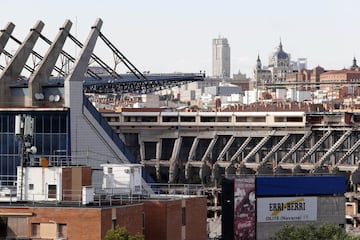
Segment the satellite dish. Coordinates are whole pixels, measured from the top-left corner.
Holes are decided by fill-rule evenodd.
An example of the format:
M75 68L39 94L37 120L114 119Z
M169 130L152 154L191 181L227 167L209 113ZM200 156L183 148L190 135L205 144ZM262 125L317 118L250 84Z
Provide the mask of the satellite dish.
M50 95L49 97L49 101L52 102L54 102L55 98L54 95Z
M43 100L44 98L44 97L43 93L35 93L35 95L34 96L36 100Z
M55 102L59 102L60 100L60 95L55 95L54 100Z
M32 146L30 149L30 151L32 154L36 154L37 153L37 149L36 146Z

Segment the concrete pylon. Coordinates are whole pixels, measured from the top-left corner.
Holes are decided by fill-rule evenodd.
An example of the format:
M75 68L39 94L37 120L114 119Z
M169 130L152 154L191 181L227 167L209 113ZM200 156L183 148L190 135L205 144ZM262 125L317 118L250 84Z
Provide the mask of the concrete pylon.
M64 88L65 106L71 109L70 114L70 118L71 124L70 128L71 133L71 146L72 156L76 156L78 148L78 142L81 140L76 133L78 132L77 126L79 122L83 121L83 82L85 79L85 74L88 68L88 65L96 43L96 41L99 35L102 24L102 19L97 19L95 24L92 28L88 37L82 48L78 58L75 62L73 70L68 76L65 80L64 84Z
M2 53L5 47L7 42L15 27L16 26L12 23L10 22L6 25L5 29L1 30L0 35L0 54Z
M30 77L28 87L28 94L25 98L25 107L36 106L40 106L50 102L45 101L35 98L35 93L40 93L44 94L42 87L45 83L46 85L56 64L56 62L61 52L70 30L73 23L69 20L66 20L46 54L39 64L37 68L34 72ZM51 105L61 105L61 103L52 102Z
M19 106L23 105L23 100L24 96L12 96L10 88L10 84L16 82L20 75L28 58L31 53L40 33L44 27L44 23L42 21L38 21L27 36L3 71L0 76L0 106Z
M80 112L83 104L83 82L85 78L85 74L88 68L88 65L100 31L103 22L99 17L93 26L89 35L85 43L82 48L78 58L74 64L73 70L68 76L65 80L64 84L65 100L65 106L71 108L76 107L79 108L74 110L76 111L71 111L72 113L76 112Z

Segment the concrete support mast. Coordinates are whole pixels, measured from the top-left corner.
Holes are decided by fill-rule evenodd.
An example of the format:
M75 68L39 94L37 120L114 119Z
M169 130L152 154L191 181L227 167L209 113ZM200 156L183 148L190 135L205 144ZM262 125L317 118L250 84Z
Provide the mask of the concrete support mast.
M52 71L54 68L57 60L61 52L71 27L73 23L69 20L66 20L63 26L61 27L59 32L55 39L48 50L44 57L39 64L38 68L33 73L29 80L28 89L28 95L25 99L25 106L38 106L42 105L45 101L39 101L34 97L36 93L42 93L42 85L47 84Z
M80 52L79 57L76 61L73 70L65 80L64 84L65 100L65 106L71 109L70 113L71 125L71 132L73 133L71 137L71 147L72 155L76 157L77 150L77 146L79 139L77 139L77 122L82 119L83 107L83 83L90 59L98 37L102 24L102 19L97 19L94 26L93 26L87 39Z
M28 35L16 52L10 61L2 72L0 76L0 105L5 106L18 106L23 104L23 96L15 97L11 95L10 86L11 83L15 83L19 77L29 56L32 52L34 46L39 36L39 34L42 30L44 26L44 22L38 21Z
M2 53L13 31L15 26L13 23L9 22L6 26L5 29L1 30L0 35L0 54Z

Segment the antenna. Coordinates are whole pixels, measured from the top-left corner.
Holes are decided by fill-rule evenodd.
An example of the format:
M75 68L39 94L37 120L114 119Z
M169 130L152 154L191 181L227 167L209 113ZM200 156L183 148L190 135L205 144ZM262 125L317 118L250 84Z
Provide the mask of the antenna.
M36 146L32 145L34 129L34 118L29 115L16 115L15 118L15 133L21 147L20 151L21 165L20 186L18 186L20 189L20 200L23 200L24 186L24 166L32 165L31 160L33 157L32 155L36 154L37 150Z

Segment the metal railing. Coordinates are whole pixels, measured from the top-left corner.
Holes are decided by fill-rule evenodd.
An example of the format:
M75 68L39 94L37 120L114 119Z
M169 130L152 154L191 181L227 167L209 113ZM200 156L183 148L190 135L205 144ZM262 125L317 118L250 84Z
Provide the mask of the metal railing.
M120 188L104 188L94 187L90 201L84 201L83 190L64 189L60 192L49 193L46 188L45 191L41 193L35 192L29 194L29 190L25 191L21 201L15 185L11 187L0 186L0 204L3 205L9 204L10 205L24 204L30 206L50 206L67 207L71 206L82 207L96 207L133 204L139 203L147 199L179 198L191 195L196 196L204 196L208 190L203 185L197 184L151 184L154 194L148 194L144 188L138 192L134 192L129 188L124 187Z

